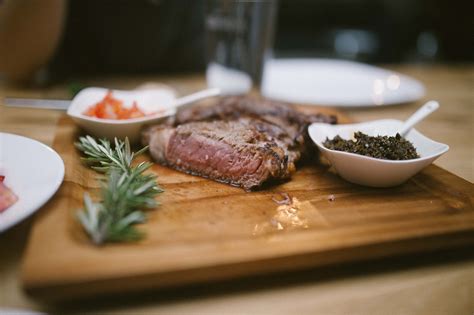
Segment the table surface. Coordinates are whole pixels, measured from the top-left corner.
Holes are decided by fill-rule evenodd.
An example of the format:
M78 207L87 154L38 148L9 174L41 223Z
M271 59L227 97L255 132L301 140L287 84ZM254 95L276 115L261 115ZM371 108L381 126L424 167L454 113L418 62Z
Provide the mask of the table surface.
M32 222L31 218L0 235L0 309L30 309L55 312L69 310L121 313L212 314L244 313L261 314L285 314L289 313L310 314L474 314L474 254L471 248L455 249L449 251L400 257L354 264L312 269L272 276L266 276L159 291L144 292L138 295L62 305L52 305L31 299L21 290L20 273L20 264ZM418 102L391 106L343 109L344 114L356 121L386 118L405 119L427 100L434 99L440 102L441 108L416 127L419 131L436 140L450 145L450 151L434 163L471 182L474 180L473 99L474 65L396 65L388 68L416 77L426 85L426 97ZM57 119L63 114L59 111L12 108L3 106L3 96L50 98L70 98L67 83L45 88L29 88L6 85L0 81L0 131L23 135L52 146ZM171 85L182 95L205 87L203 75L180 75L176 76L109 77L81 79L81 84L126 89L133 88L145 82L161 82Z

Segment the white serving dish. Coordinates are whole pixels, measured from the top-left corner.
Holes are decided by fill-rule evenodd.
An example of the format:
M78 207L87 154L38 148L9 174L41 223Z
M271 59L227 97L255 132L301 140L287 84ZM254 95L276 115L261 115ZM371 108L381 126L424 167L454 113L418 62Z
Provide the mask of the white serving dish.
M89 134L96 137L106 138L111 140L115 137L122 139L128 137L131 142L138 141L141 129L144 125L149 124L156 123L171 115L175 115L176 109L175 105L176 95L175 90L165 85L162 85L157 88L141 90L113 90L113 97L123 101L124 107L131 107L136 100L139 108L146 114L150 114L159 111L159 115L148 116L137 118L121 120L104 119L87 116L83 114L89 107L93 106L104 98L110 89L93 87L84 89L74 97L66 113Z
M320 152L330 163L341 177L350 182L366 186L377 187L389 187L401 184L430 164L440 156L449 150L448 145L431 140L416 130L412 128L405 137L408 141L412 142L421 158L409 160L398 161L378 159L351 153L332 150L324 147L323 143L327 138L331 139L338 135L345 139L351 139L355 132L360 131L371 136L384 135L395 135L400 129L404 122L392 119L385 119L355 124L337 125L333 125L321 123L314 123L310 125L308 131L311 138L318 147Z

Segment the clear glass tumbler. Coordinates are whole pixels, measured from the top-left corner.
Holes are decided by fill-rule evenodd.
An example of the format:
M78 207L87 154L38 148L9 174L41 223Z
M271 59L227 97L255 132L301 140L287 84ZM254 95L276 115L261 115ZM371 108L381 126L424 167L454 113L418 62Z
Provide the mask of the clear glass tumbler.
M208 86L220 88L223 94L245 94L254 87L258 88L261 79L264 61L271 56L273 41L275 20L277 5L277 1L236 1L212 0L207 2L206 15L206 28L207 62L206 77Z

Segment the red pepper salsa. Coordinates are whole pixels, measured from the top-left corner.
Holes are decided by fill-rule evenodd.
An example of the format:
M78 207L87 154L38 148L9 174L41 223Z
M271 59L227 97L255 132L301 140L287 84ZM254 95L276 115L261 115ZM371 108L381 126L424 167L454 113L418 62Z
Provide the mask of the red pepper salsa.
M90 107L83 113L84 115L103 119L110 119L119 120L135 118L144 117L145 113L140 109L134 100L132 107L128 108L124 106L122 101L117 99L113 97L112 92L113 91L109 91L105 97L101 101Z

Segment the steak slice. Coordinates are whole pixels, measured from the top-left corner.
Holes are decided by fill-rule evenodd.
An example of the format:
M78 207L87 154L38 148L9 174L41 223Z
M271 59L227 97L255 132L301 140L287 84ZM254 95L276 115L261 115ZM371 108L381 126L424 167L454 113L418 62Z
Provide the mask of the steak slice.
M193 175L197 175L244 188L246 190L251 190L260 186L265 182L272 179L286 179L295 168L288 165L288 156L283 148L266 133L259 130L248 121L226 121L219 120L208 122L193 122L173 127L155 127L149 135L150 153L156 162Z
M297 110L290 104L261 98L245 96L221 97L216 105L208 106L195 106L183 109L178 112L172 124L177 125L189 122L198 121L227 120L237 120L246 117L267 123L260 125L268 131L279 129L278 135L285 134L284 137L288 147L298 154L296 154L295 161L304 156L309 152L312 147L307 130L308 125L315 122L321 122L333 124L337 122L336 116L319 113L315 114L305 114Z
M271 121L277 118L287 126L301 127L303 125L314 122L336 123L336 117L319 113L310 115L302 113L294 108L291 104L261 98L245 96L232 96L230 97L221 97L217 103L210 106L197 106L189 107L179 111L176 117L175 124L181 124L186 122L195 121L223 119L227 119L231 118L236 119L243 116L254 116Z

